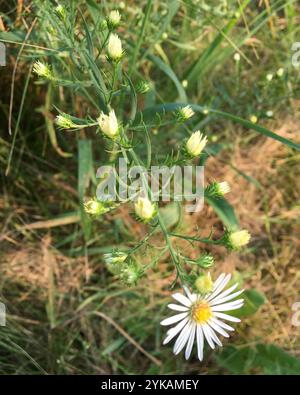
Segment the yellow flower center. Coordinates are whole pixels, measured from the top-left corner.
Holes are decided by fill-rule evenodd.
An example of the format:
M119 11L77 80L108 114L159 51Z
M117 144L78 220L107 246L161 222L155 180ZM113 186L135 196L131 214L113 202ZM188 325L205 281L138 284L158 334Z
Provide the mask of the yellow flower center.
M199 324L203 324L207 322L212 316L212 312L210 307L208 303L204 301L198 301L200 302L196 302L194 306L192 308L191 314L194 321Z

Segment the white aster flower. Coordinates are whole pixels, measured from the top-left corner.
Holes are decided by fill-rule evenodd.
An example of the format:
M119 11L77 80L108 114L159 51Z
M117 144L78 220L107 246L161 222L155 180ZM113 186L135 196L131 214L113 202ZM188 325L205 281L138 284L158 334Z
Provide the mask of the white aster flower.
M156 214L156 208L154 204L147 198L141 197L139 197L137 201L135 203L135 211L138 217L145 221L150 221Z
M165 345L178 335L173 350L175 355L181 352L185 346L185 358L189 359L196 338L198 359L202 361L205 340L211 348L215 350L215 345L223 346L217 334L229 338L228 331L233 331L234 329L222 320L237 322L241 320L224 312L231 311L243 307L244 299L232 300L243 292L242 290L233 293L239 284L235 284L226 290L223 291L230 280L231 274L222 273L214 283L212 291L204 295L191 293L186 286L184 289L186 296L180 293L174 293L173 298L180 304L169 304L168 307L178 313L162 321L161 325L167 326L177 324L167 331L167 335L163 343Z
M207 137L203 135L200 131L195 131L190 137L187 141L186 144L186 149L188 153L189 154L193 157L200 155L207 143Z
M272 110L268 110L266 113L267 117L271 117L269 118L273 117L273 111Z
M102 132L108 137L112 139L116 138L116 137L119 133L119 127L117 119L114 110L111 110L108 115L107 115L102 112L101 113L99 117L98 116L97 121Z
M119 61L121 58L123 54L122 45L122 43L120 39L117 34L111 33L109 37L108 46L108 54L110 59L114 61Z

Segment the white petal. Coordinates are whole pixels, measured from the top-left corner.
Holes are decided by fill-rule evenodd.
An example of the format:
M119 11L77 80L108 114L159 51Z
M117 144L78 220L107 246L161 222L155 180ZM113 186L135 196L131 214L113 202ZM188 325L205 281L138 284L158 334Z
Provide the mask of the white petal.
M186 311L185 313L183 313L177 314L171 317L167 318L160 322L161 325L166 326L171 325L185 318L188 314Z
M238 309L243 306L243 299L239 299L239 300L233 302L225 303L220 305L214 306L210 309L213 311L217 311L215 312L222 311L228 311Z
M233 322L240 322L241 320L239 318L226 314L219 312L214 312L214 316L217 317Z
M183 286L183 288L187 296L192 303L193 303L197 300L198 296L199 295L190 292L188 288L189 287Z
M209 300L213 301L217 299L222 298L226 296L232 292L238 285L238 283L235 283L235 284L214 298Z
M167 331L167 335L163 342L163 345L167 344L170 341L180 332L187 323L189 320L189 318L187 317L180 322L174 327L170 329Z
M201 325L197 325L197 344L198 354L198 358L201 362L203 360L203 356L204 340L203 331Z
M187 307L190 307L192 303L187 297L182 294L178 293L174 294L171 296L180 303Z
M222 273L217 279L214 283L213 290L214 292L216 289L224 278L225 278L226 274L224 273Z
M190 298L191 294L192 295L187 286L183 286L183 288L188 298Z
M234 328L223 322L214 317L212 317L211 320L213 322L220 327L225 329L229 331L234 331Z
M208 325L207 324L207 328L211 337L211 338L215 343L221 347L222 347L222 343L221 342L215 333L213 329L214 328L212 328Z
M209 330L207 324L203 324L205 325L202 325L202 328L206 339L209 345L212 349L215 349L215 346L211 338Z
M193 322L192 325L192 327L190 335L187 346L185 352L185 359L188 360L191 354L194 342L196 329L196 323Z
M185 312L189 310L187 307L181 305L173 304L169 304L168 307L172 310L178 311Z
M211 319L208 321L208 325L211 326L213 330L217 332L223 336L227 338L230 336L223 328L222 330L222 327L218 325Z
M210 300L210 305L212 306L220 304L228 301L236 297L241 294L244 290L240 290L232 294L221 298L222 297L219 297L211 301Z
M216 297L225 287L230 280L231 276L231 274L229 274L225 276L225 277L216 288L208 297L207 300L209 301Z
M191 320L185 327L177 339L174 346L173 351L176 356L184 347L189 338L191 331L193 322L192 324Z

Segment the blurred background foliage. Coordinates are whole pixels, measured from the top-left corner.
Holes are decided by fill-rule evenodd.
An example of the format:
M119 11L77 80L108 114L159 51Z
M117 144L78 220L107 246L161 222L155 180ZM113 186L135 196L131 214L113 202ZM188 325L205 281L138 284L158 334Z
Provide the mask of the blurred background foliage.
M0 1L0 40L6 44L7 66L0 67L1 79L0 123L1 207L0 295L7 308L7 326L0 328L0 373L16 374L183 373L210 374L300 374L299 328L292 325L292 305L299 300L300 169L299 164L299 69L293 67L291 45L300 37L298 1L209 1L193 0L114 1L78 0L60 2L66 7L67 17L62 28L54 9L57 4L53 1ZM109 70L103 57L96 55L103 42L101 24L107 12L117 8L123 16L118 32L125 46L124 67L136 85L142 79L150 83L151 88L146 95L138 96L138 110L156 122L151 129L157 143L153 148L153 155L158 162L179 145L185 135L184 127L162 128L156 113L167 109L161 104L192 103L199 107L201 113L196 126L209 136L209 155L206 159L206 180L227 180L233 189L225 206L209 204L199 213L187 215L171 204L164 207L164 216L169 228L193 235L198 228L206 236L212 228L217 232L230 223L237 222L252 233L252 242L247 250L229 255L222 247L183 243L182 247L194 259L203 251L214 253L217 262L212 272L234 271L234 278L246 287L246 306L241 310L242 324L228 345L214 354L208 352L202 364L195 359L185 363L183 356L174 358L170 347L161 347L163 333L158 323L165 314L174 272L168 254L162 254L155 268L133 288L122 285L106 270L102 254L117 246L133 246L143 238L147 228L131 217L132 207L123 205L114 212L92 222L80 209L85 196L92 196L95 188L95 169L109 160L106 144L93 128L70 133L58 130L54 122L58 109L78 117L99 116L99 98L91 83L98 69L105 75ZM58 85L38 81L32 73L33 62L37 59L47 61L60 80ZM138 257L143 264L152 259L163 244L158 234L150 248ZM92 63L80 64L87 47L94 55ZM137 146L143 156L146 146L142 135L137 135ZM130 112L130 103L123 103L125 114Z

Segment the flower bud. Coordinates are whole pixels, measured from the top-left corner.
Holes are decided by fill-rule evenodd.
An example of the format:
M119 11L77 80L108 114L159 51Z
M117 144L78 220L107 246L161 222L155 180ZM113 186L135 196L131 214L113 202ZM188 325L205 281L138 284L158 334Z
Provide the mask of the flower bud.
M212 281L210 273L204 275L202 275L197 278L195 282L195 287L200 294L206 294L212 291L213 289L213 281Z
M49 65L41 62L42 61L38 61L34 63L33 68L33 72L37 74L38 76L49 80L53 80L54 78L54 77L51 70Z
M62 129L77 129L81 127L81 125L76 124L72 121L71 117L66 114L61 114L57 116L55 121L58 127Z
M123 263L126 259L128 255L124 252L120 251L112 251L114 252L107 253L103 255L104 259L106 264L116 264Z
M190 118L195 114L191 107L190 106L186 106L177 110L176 115L176 119L177 117L178 122L184 122Z
M111 60L116 62L120 60L123 54L122 45L122 43L120 39L117 34L111 33L109 37L108 44L108 55Z
M125 284L131 286L131 285L135 285L142 275L142 270L133 265L128 265L121 271L120 278Z
M61 17L64 21L66 18L66 11L64 7L60 4L55 8L55 10L59 17Z
M236 52L233 57L236 62L239 62L241 57L240 58L240 54L237 52Z
M188 154L192 157L195 157L200 155L207 143L207 137L203 135L200 131L195 131L190 137L187 141L186 144L186 150Z
M256 115L251 115L249 118L250 121L255 124L256 122L257 124L258 119Z
M148 82L143 80L139 82L136 89L137 92L143 94L147 93L150 89L150 86Z
M276 73L278 77L282 77L284 73L284 67L283 69L282 67L278 69Z
M118 10L115 10L111 11L107 19L107 23L109 27L109 28L113 29L117 27L119 25L121 18L121 16Z
M187 88L188 84L188 80L183 80L182 83L181 82L183 88Z
M268 80L270 82L273 78L273 74L270 73L266 75L267 82Z
M229 185L226 181L218 183L217 183L216 187L217 191L217 193L219 196L223 196L227 193L230 192L231 189Z
M109 211L109 208L104 205L103 203L98 201L94 199L92 199L84 203L84 209L86 213L93 215L101 215Z
M119 127L117 119L114 110L111 110L108 115L107 115L102 112L97 120L97 121L102 132L108 137L112 139L114 139L118 136L119 132Z
M225 239L226 241L225 243L228 248L232 250L238 250L249 243L251 237L250 233L246 230L240 230L238 231L232 232L228 232Z
M156 214L156 208L154 204L147 198L139 197L137 201L135 203L135 212L138 217L142 220L146 222L150 221Z

